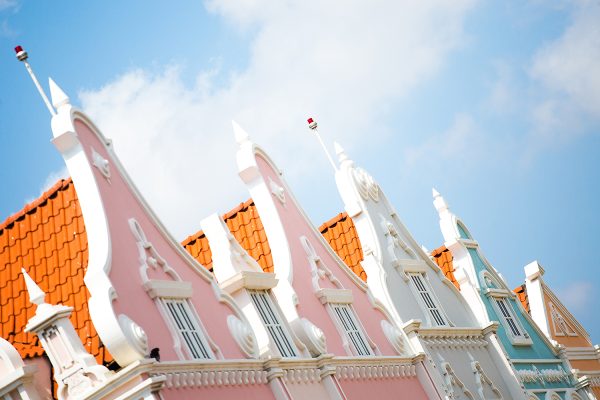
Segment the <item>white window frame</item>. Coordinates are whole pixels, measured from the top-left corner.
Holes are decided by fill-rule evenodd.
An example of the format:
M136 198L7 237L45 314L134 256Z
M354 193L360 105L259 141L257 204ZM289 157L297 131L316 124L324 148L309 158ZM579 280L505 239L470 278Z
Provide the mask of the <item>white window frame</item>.
M374 352L366 335L363 327L353 309L352 304L348 303L336 303L332 302L327 304L329 305L329 310L333 317L337 327L340 333L346 342L352 353L357 356L373 356Z
M272 300L270 290L262 289L247 289L249 295L252 303L260 317L260 318L277 350L282 357L298 357L299 353L281 315L281 313Z
M509 296L501 296L497 291L491 292L490 290L492 305L506 332L508 337L513 345L532 345L532 340L516 315L510 301ZM515 333L516 330L519 334Z
M421 307L425 312L426 318L431 326L451 326L450 322L440 303L432 289L428 279L426 272L418 271L407 271L406 273L409 279L409 285L414 292L416 298ZM419 288L416 282L417 278L421 284Z
M527 331L523 326L519 319L510 299L514 298L514 294L508 290L503 288L503 285L488 271L480 271L479 277L483 292L488 298L492 304L500 323L504 328L507 333L507 336L513 345L530 345L533 343ZM490 287L489 282L496 287ZM519 332L516 335L515 331Z
M159 297L157 300L172 331L176 333L176 349L185 348L187 354L190 359L199 360L214 359L215 356L207 339L206 333L189 299L172 297Z

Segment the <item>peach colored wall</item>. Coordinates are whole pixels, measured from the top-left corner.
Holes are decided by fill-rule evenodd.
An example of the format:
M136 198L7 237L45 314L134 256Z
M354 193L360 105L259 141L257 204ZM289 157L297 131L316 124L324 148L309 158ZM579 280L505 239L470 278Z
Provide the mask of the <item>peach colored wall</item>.
M193 282L193 296L192 301L208 333L220 348L225 358L245 358L229 333L226 322L227 316L233 313L232 309L217 300L209 283L200 277L168 243L146 214L141 205L118 172L115 164L111 162L111 171L110 184L101 174L98 169L92 166L109 223L112 246L112 263L110 278L119 297L113 302L114 312L128 315L145 330L149 341L149 348L160 347L161 360L176 360L177 356L173 349L172 336L153 301L143 289L139 269L138 250L135 239L129 227L128 220L135 217L149 240L158 252L179 275L183 280ZM92 160L91 147L105 159L111 160L103 145L83 121L75 120L75 127L88 159Z
M256 159L259 170L265 182L269 182L269 177L279 186L286 188L286 202L285 207L278 201L271 198L277 209L286 231L287 240L290 248L294 274L293 285L299 297L298 313L309 319L323 330L327 338L328 351L337 355L346 355L345 351L338 331L324 306L320 302L314 293L311 282L311 271L306 252L298 238L306 236L323 262L346 289L350 289L353 293L354 299L353 307L359 319L362 323L369 337L375 342L382 354L387 355L397 355L385 337L379 323L386 317L380 311L373 308L364 292L351 280L338 264L344 262L334 258L332 251L328 251L329 246L315 228L304 216L299 209L293 195L274 170L264 158L257 154ZM278 260L274 260L276 269ZM324 278L319 282L325 282Z
M569 360L569 361L574 369L578 369L582 371L599 371L600 369L600 361L596 360Z
M366 400L401 399L409 399L413 400L420 399L427 399L427 395L423 390L417 378L400 378L398 379L379 379L370 381L358 380L341 380L340 383L345 395L348 400Z
M544 288L545 289L543 293L544 297L544 305L546 310L546 314L548 319L549 327L552 338L561 344L567 347L592 347L591 342L587 339L585 334L577 329L577 327L572 324L567 320L567 316L563 315L567 323L579 336L564 336L556 335L552 321L552 311L549 304L551 300L545 291L550 289Z
M254 385L240 386L221 386L199 387L175 389L163 389L160 393L165 400L195 400L199 399L222 400L230 400L234 399L245 400L262 400L275 399L269 385ZM312 400L318 400L316 398Z

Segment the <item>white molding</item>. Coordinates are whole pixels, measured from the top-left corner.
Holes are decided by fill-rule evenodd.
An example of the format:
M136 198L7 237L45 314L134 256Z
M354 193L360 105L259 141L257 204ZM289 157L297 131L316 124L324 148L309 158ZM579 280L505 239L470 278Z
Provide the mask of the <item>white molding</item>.
M179 298L183 299L192 298L193 290L191 282L181 281L153 280L148 280L142 285L150 297L154 300L156 297L171 298Z
M526 277L525 282L531 317L533 320L548 339L552 338L550 330L550 320L546 310L544 295L544 291L542 285L542 278L545 271L537 261L533 261L525 266L524 269Z
M84 282L91 295L88 304L91 317L102 341L116 361L123 366L144 358L145 353L141 351L136 339L129 334L127 327L121 325L122 318L114 312L112 301L118 296L110 280L109 275L112 263L111 259L112 255L108 221L93 171L77 135L75 124L77 119L87 126L109 150L110 144L99 132L99 131L86 115L72 108L70 104L64 104L53 117L51 122L54 139L52 141L62 155L76 188L85 223L88 240L89 257Z
M353 298L353 294L351 290L347 289L319 288L316 293L322 304L335 303L352 304L354 299Z
M600 360L600 350L597 345L593 347L566 347L565 350L566 355L569 360Z
M241 271L236 274L225 281L220 283L221 288L228 294L232 295L240 289L259 290L266 290L274 288L277 284L278 280L273 273L246 271Z

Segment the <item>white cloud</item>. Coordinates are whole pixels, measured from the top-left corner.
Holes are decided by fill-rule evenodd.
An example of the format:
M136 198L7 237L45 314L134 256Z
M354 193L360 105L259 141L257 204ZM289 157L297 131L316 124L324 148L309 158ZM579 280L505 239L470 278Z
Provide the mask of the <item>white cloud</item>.
M139 70L129 72L99 90L80 93L84 109L92 115L106 135L113 138L116 150L136 183L177 237L182 237L196 230L200 218L216 210L223 211L248 196L235 174L234 143L229 121L234 118L248 130L253 139L267 149L292 178L311 186L327 164L306 127L305 118L312 115L318 119L329 142L334 138L361 146L373 138L372 132L386 132L381 120L389 103L405 96L420 83L437 72L450 51L461 44L463 19L472 5L472 0L449 2L438 1L374 2L351 1L343 4L314 1L292 2L248 1L236 2L216 0L208 3L208 9L220 15L229 24L253 31L248 68L233 75L222 87L215 86L215 71L199 71L196 87L185 87L176 67L167 68L164 73L154 74Z
M580 131L573 123L584 118L594 121L600 121L600 60L600 4L592 1L583 1L577 3L571 24L558 39L541 48L534 56L531 71L532 77L541 83L547 94L534 109L534 120L536 124L536 130L543 134L551 131L562 136L572 134Z
M15 9L19 7L19 1L17 0L0 0L0 11L10 9Z
M560 291L559 297L568 309L576 313L584 313L588 311L588 307L591 303L590 302L594 297L595 290L594 286L591 282L583 281L577 281L571 283Z
M483 154L484 148L484 137L480 134L477 126L472 116L466 113L460 113L455 116L451 126L445 131L439 134L430 137L417 146L407 148L404 154L404 159L411 172L416 169L422 172L423 169L429 169L435 166L442 168L447 168L447 163L456 165L459 159L461 168L468 169L469 163L475 162L480 159Z

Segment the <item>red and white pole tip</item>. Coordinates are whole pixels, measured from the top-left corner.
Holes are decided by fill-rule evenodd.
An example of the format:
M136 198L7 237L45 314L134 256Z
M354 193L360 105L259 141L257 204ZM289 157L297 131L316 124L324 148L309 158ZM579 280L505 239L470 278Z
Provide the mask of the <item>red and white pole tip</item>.
M17 59L20 61L26 61L28 58L28 53L22 48L23 47L19 45L14 48L16 55Z
M315 130L317 127L317 122L311 117L310 116L307 120L308 124L310 129Z

